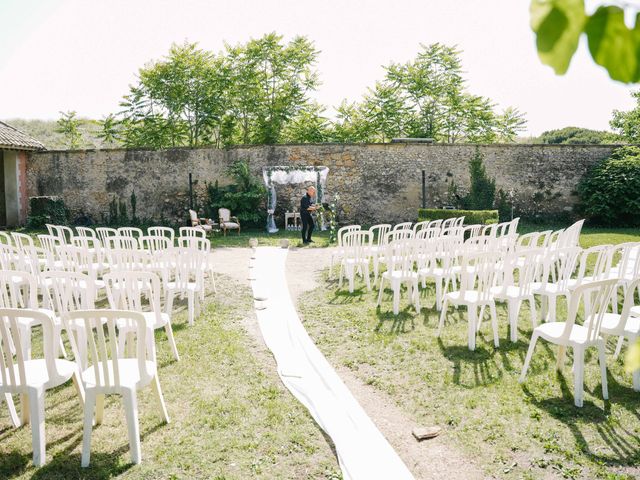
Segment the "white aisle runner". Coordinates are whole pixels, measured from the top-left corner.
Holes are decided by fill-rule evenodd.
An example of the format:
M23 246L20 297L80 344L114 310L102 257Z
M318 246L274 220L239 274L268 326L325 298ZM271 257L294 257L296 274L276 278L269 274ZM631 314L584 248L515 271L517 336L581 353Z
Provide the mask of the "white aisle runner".
M332 439L335 445L344 480L401 480L414 478L408 469L356 400L308 335L299 319L288 290L285 269L287 249L272 247L258 247L254 259L250 260L250 274L254 296L259 303L264 303L266 308L256 310L259 325L267 347L271 350L277 363L278 372L284 384L309 411L315 420Z

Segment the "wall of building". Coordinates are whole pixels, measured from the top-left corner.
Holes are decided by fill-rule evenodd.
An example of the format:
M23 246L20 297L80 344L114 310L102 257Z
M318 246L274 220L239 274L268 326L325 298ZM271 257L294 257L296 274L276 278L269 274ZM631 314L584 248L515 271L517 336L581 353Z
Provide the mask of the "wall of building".
M138 217L183 223L188 205L188 172L193 173L196 195L203 199L205 183L217 180L223 185L230 182L225 170L236 160L247 160L256 175L260 175L263 167L269 165L324 165L330 168L325 198L329 199L339 193L343 221L369 224L385 221L413 220L421 203L421 171L425 169L427 178L427 207L440 207L448 203L448 192L453 181L463 193L469 186L468 164L476 149L475 145L405 144L320 144L235 147L227 150L205 148L156 151L111 150L33 153L27 164L27 188L29 196L44 195L60 195L74 214L84 213L99 221L109 214L109 201L115 198L128 202L132 191L136 192ZM571 213L576 201L575 188L580 178L591 165L608 156L615 147L606 145L484 145L478 147L484 158L487 173L496 179L497 187L513 192L516 210L528 215L554 216ZM299 192L291 191L278 200L288 207Z

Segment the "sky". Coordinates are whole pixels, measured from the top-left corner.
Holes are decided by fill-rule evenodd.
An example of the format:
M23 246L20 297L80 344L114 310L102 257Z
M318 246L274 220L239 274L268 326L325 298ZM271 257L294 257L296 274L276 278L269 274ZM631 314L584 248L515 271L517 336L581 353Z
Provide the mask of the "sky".
M336 106L344 99L357 100L384 75L383 66L393 62L405 62L415 57L421 45L438 42L459 47L470 93L489 97L501 108L512 106L525 113L528 122L526 135L537 135L546 130L571 126L606 130L613 110L632 109L631 87L611 80L603 69L592 62L584 37L566 76L556 76L552 69L540 63L535 50L535 38L529 26L528 0L314 0L0 0L0 118L57 119L60 111L76 110L83 117L100 118L118 110L118 103L135 81L138 69L151 60L163 58L173 42L198 42L201 47L218 53L226 42L234 44L275 31L289 39L297 35L307 36L320 52L317 67L322 83L314 97L325 105Z

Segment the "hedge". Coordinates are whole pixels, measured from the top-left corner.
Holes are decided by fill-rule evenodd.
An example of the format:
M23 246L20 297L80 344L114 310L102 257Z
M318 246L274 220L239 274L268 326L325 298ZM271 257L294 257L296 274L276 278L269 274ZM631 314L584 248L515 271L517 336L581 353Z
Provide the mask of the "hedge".
M59 224L67 224L69 213L62 199L55 197L41 196L43 197L29 197L29 215L27 221L28 225L33 228L43 227L46 223Z
M465 217L464 223L468 225L477 224L491 224L499 222L499 215L498 210L467 210L445 209L418 209L418 221L435 220L461 217Z

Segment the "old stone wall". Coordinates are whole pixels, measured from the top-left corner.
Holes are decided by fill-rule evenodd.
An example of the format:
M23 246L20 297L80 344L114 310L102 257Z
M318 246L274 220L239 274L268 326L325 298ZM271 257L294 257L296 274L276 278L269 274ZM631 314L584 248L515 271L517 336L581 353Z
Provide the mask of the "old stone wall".
M188 205L188 172L193 173L196 196L203 199L205 182L219 181L220 185L229 184L226 169L234 161L247 160L255 174L261 176L262 167L269 165L324 165L330 168L325 196L328 200L340 194L341 221L365 224L414 220L421 202L421 170L425 169L427 178L427 207L440 207L447 204L450 183L455 182L461 192L467 191L469 183L468 164L475 151L475 145L407 144L320 144L235 147L227 150L209 148L154 151L138 150L110 150L33 153L27 165L28 195L60 195L74 214L82 212L101 222L108 214L110 201L114 198L128 202L133 190L137 196L137 217L183 223ZM553 216L570 213L576 201L575 186L588 167L611 153L615 146L600 145L479 145L488 174L496 179L497 187L515 194L516 211L527 215ZM279 210L285 210L302 190L298 187L279 190Z

